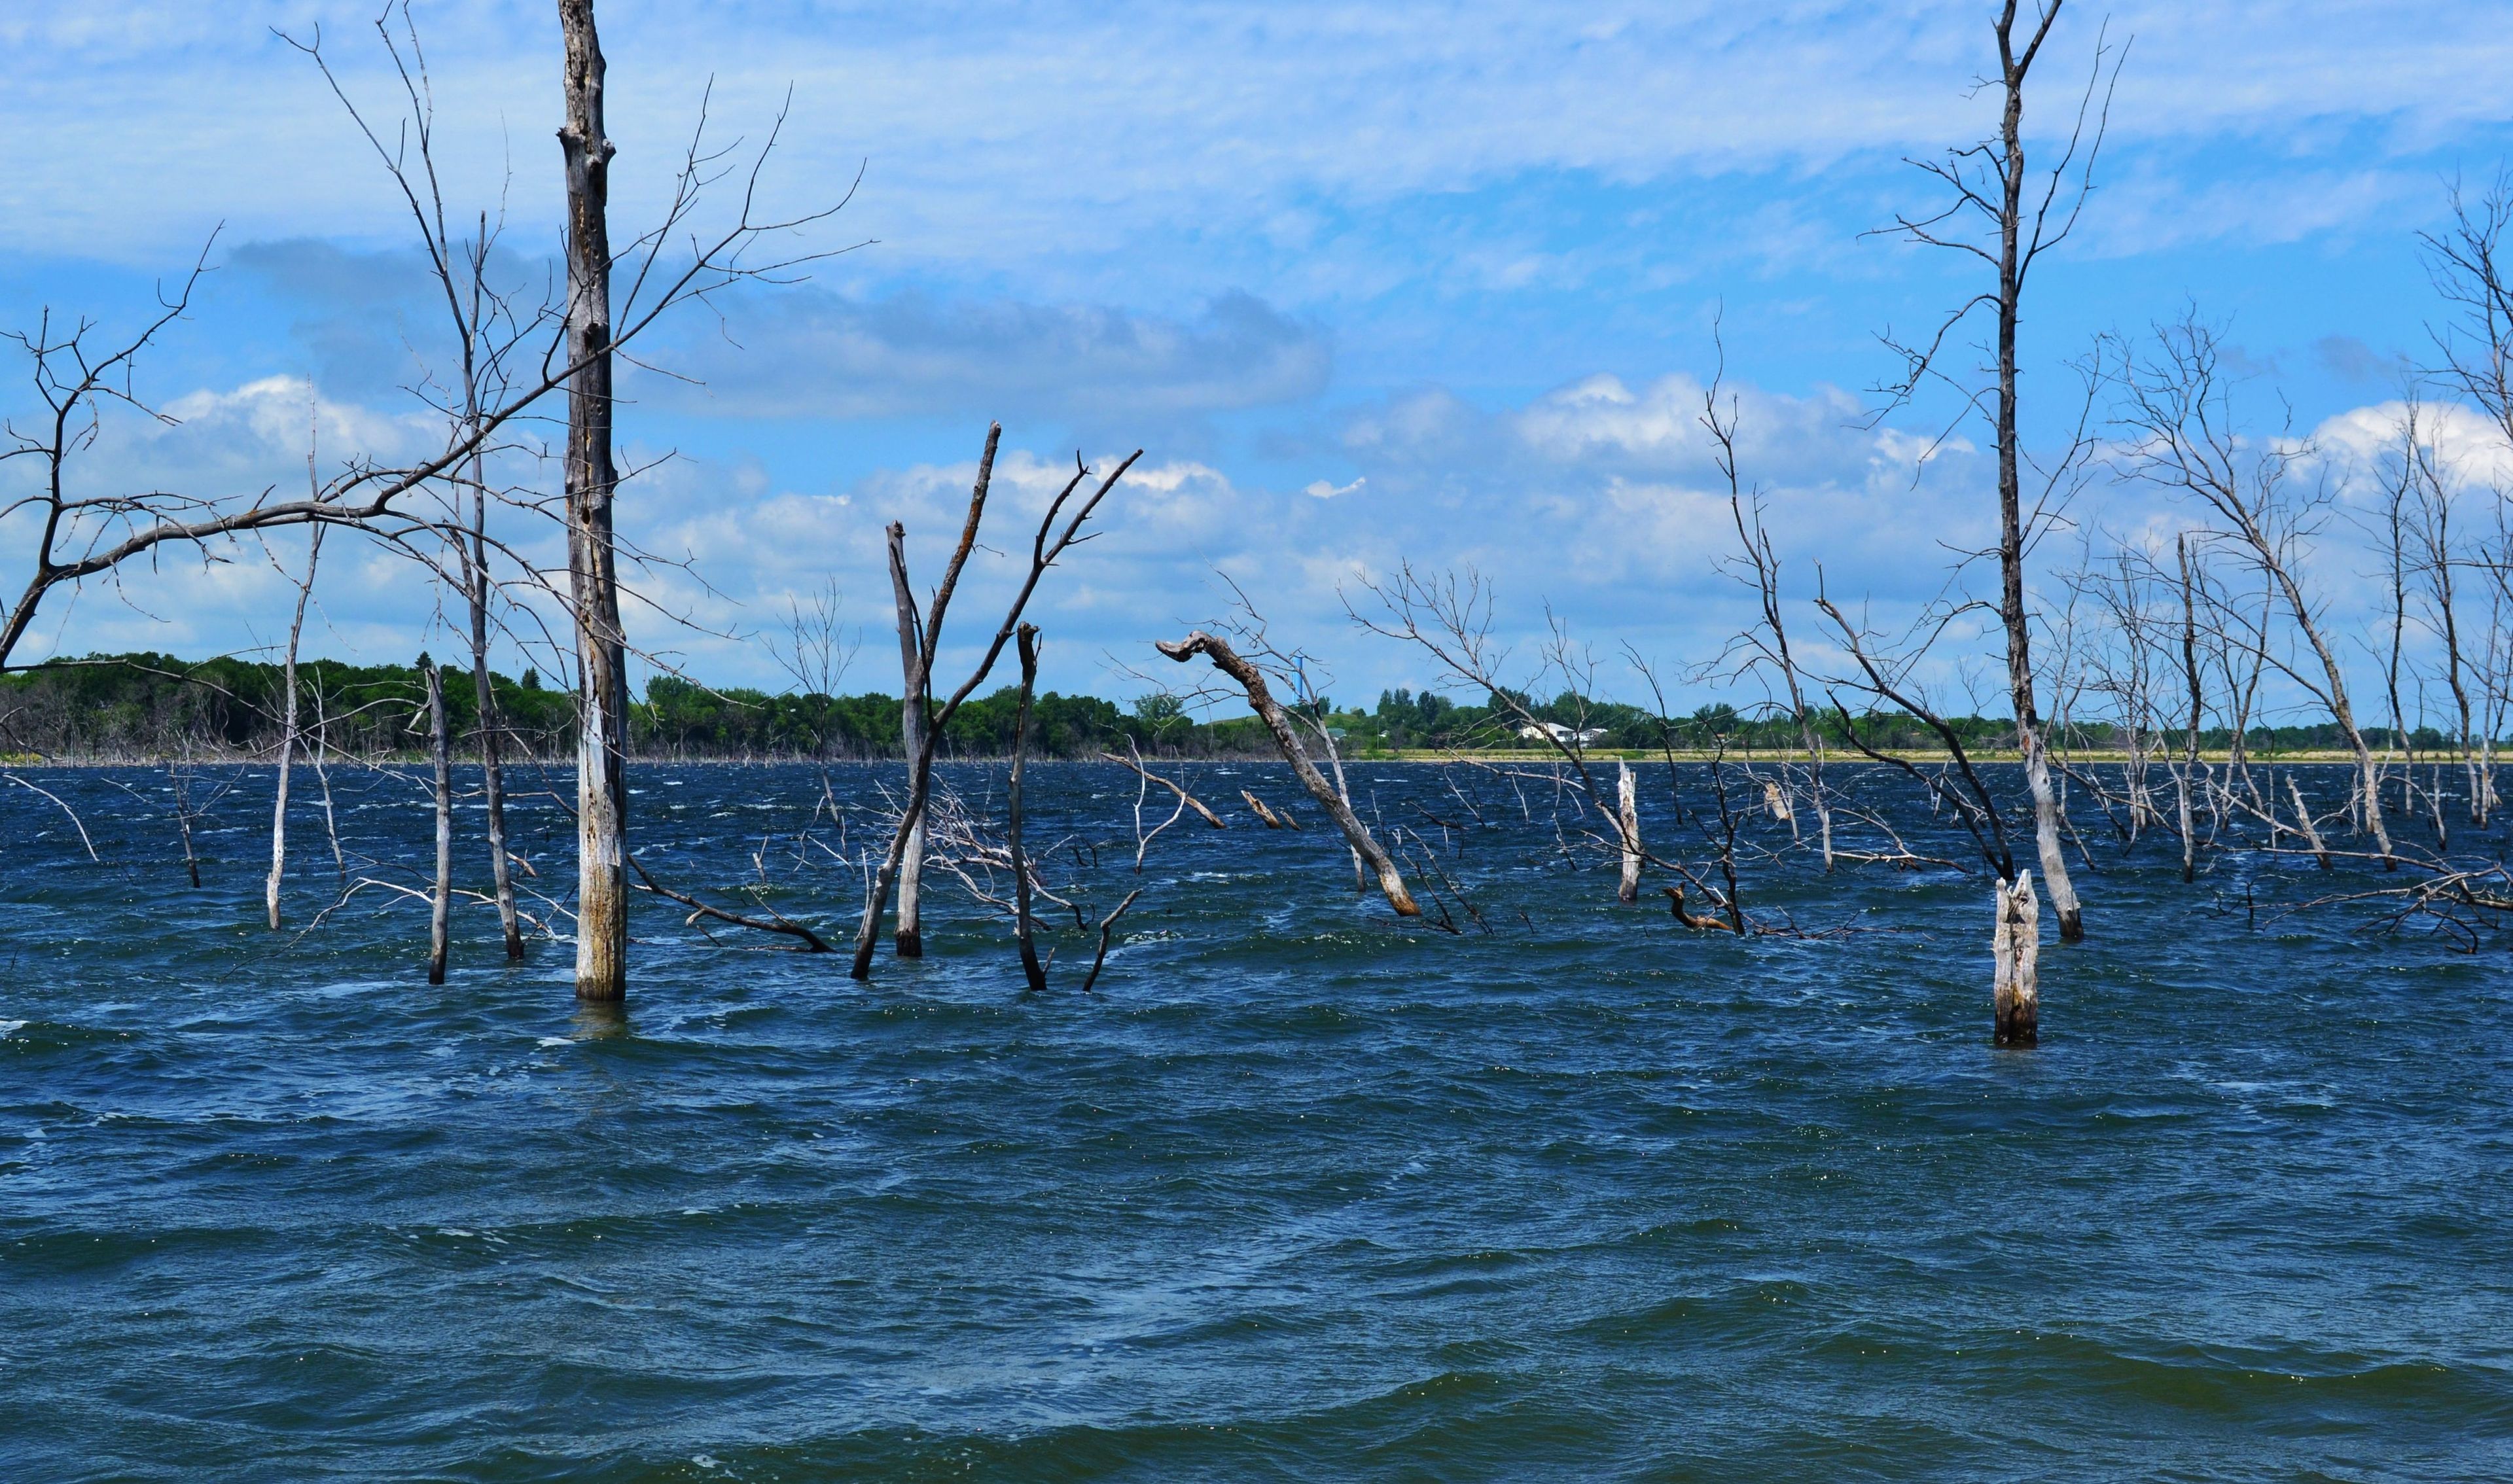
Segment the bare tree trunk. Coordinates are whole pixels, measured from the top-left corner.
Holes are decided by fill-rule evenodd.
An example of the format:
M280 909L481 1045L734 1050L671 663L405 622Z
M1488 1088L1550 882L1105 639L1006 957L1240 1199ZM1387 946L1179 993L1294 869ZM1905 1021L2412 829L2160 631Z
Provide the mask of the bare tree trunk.
M452 860L452 797L451 743L441 666L431 662L423 667L430 726L430 743L434 775L435 863L431 902L428 983L440 986L445 981L449 940Z
M278 756L273 813L271 867L264 890L268 927L275 932L282 926L280 893L286 862L286 821L293 757L298 745L299 705L298 668L302 626L315 576L325 527L318 523L310 527L307 574L299 585L283 664L283 732Z
M2201 729L2204 718L2204 696L2197 648L2196 598L2187 534L2176 539L2184 615L2182 655L2190 703L2183 767L2177 781L2177 811L2182 849L2182 879L2185 884L2195 881L2195 841L2191 790L2201 769Z
M1997 914L1994 935L1994 1045L2028 1049L2038 1045L2038 963L2039 932L2038 905L2028 870L2019 870L2013 884L2002 884L1993 890Z
M925 751L930 710L930 677L924 671L922 626L905 567L902 524L895 521L888 527L889 552L902 663L901 728L904 753L912 770ZM896 951L902 958L921 958L921 881L927 832L921 817L909 834L897 890Z
M1617 778L1618 822L1621 835L1618 901L1627 904L1637 902L1643 862L1637 805L1636 778L1627 762L1619 762Z
M1029 869L1023 847L1023 773L1038 664L1037 626L1022 622L1017 631L1017 646L1021 677L1008 796L1009 811L1008 845L1011 867L1015 879L1016 932L1024 977L1030 991L1045 991L1048 983L1035 949Z
M1401 916L1418 916L1420 909L1413 900L1394 862L1310 762L1293 728L1292 722L1270 691L1261 673L1235 653L1225 641L1199 630L1182 641L1161 641L1156 647L1174 662L1186 662L1201 653L1241 687L1305 788L1345 833L1350 846L1369 862L1393 909Z
M179 771L177 764L170 762L168 766L170 781L176 803L176 811L189 882L196 889L202 885L192 830L192 813L189 798L189 775Z
M485 491L481 461L475 457L472 465L473 505L469 594L471 652L488 836L492 858L493 880L507 962L520 962L525 954L515 895L503 813L502 769L499 743L500 728L489 662L488 579L485 541Z
M318 782L328 842L335 857L337 874L340 891L344 893L349 889L344 854L340 843L333 795L329 786L326 755L328 747L328 716L318 681L316 694L317 721L314 745L311 749L310 761Z
M1089 496L1067 506L1092 471L1079 462L1068 484L1051 502L1034 539L1029 571L976 669L933 714L924 744L911 765L909 794L899 822L867 893L850 963L850 977L859 982L869 979L879 922L902 864L908 838L922 822L928 799L935 740L985 676L1013 637L1026 605L1046 572L1072 543L1090 516L1141 455L1139 448L1118 463ZM925 641L919 667L930 674L948 603L979 529L1001 430L1000 423L990 425L961 537L924 624ZM1060 516L1066 520L1059 533L1056 525Z
M2374 835L2385 869L2396 869L2396 862L2378 792L2380 771L2356 722L2340 668L2298 585L2280 561L2273 570L2284 588L2303 635L2321 661L2329 686L2329 700L2334 718L2355 751L2358 773L2358 790L2364 806L2363 823Z
M2330 869L2333 863L2317 827L2312 812L2301 794L2292 771L2287 776L2292 799L2297 815L2299 827L2322 869Z
M625 754L627 688L614 540L613 373L607 208L608 168L615 151L604 126L605 64L598 43L592 0L559 0L565 46L563 148L569 210L566 344L571 366L566 481L571 583L578 668L578 866L577 993L584 1001L620 1001L626 990Z
M2010 37L2015 8L2011 0L1997 29L2006 83L2002 127L2004 193L1997 311L1997 430L2000 515L2001 617L2006 631L2010 688L2022 761L2035 810L2037 851L2064 943L2084 938L2082 910L2061 855L2058 811L2037 705L2023 581L2024 536L2021 528L2016 336L2023 280L2020 235L2024 220L2025 162L2020 135L2025 70L2030 67L2031 50L2019 58Z

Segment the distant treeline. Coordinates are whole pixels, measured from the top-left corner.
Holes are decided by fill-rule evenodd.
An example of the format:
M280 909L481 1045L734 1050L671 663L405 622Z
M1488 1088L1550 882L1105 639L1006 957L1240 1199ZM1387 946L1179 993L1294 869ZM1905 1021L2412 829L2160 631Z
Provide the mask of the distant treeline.
M154 653L53 663L0 675L0 751L65 759L109 760L273 754L282 731L284 680L280 664L234 659L188 662ZM1549 702L1496 696L1480 704L1402 689L1382 692L1373 709L1316 706L1347 756L1427 749L1538 748L1510 702L1579 737L1587 750L1703 749L1718 745L1768 755L1799 748L1800 725L1787 714L1746 715L1726 704L1706 705L1684 717L1662 718L1643 708L1566 694ZM900 705L895 695L780 695L657 675L631 708L632 746L644 757L699 759L872 759L900 756ZM1079 758L1136 743L1147 756L1269 756L1273 746L1255 716L1198 722L1176 697L1147 695L1124 708L1100 698L1048 693L1034 702L1032 748L1041 757ZM299 723L336 756L408 755L424 745L423 684L419 666L300 662ZM528 669L518 678L493 676L494 699L510 751L556 759L574 748L574 697ZM965 703L944 732L944 757L1002 757L1011 751L1018 694L1009 686ZM1938 753L1939 740L1907 716L1870 713L1856 719L1858 738L1881 751ZM2344 737L2330 725L2252 729L2246 744L2257 754L2344 749ZM467 668L448 668L446 694L454 733L468 739L477 729L475 687ZM1967 748L1987 752L2013 745L2012 723L1967 716L1949 722ZM2107 725L2075 728L2068 742L2090 750L2124 747L2129 740ZM1831 752L1854 752L1842 716L1828 712L1810 719ZM2415 752L2442 752L2449 742L2430 727L2408 738ZM2203 732L2203 746L2220 751L2231 739L2223 728ZM2395 744L2378 729L2367 735L2377 749Z

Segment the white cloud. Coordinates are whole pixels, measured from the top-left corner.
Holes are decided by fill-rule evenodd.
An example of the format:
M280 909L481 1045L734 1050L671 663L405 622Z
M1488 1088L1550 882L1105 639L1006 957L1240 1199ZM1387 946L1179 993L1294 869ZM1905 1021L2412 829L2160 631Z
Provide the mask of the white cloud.
M1597 4L1008 5L828 13L753 0L720 5L614 4L604 11L622 221L650 218L708 78L727 133L762 130L791 84L797 104L776 188L795 199L823 199L869 158L867 188L848 224L916 261L998 267L1066 255L1112 255L1144 231L1299 244L1318 228L1317 206L1463 190L1533 172L1583 172L1613 181L1697 180L1739 171L1796 172L1958 144L1989 126L1989 101L1964 88L1991 58L1984 12L1931 3ZM0 116L19 144L0 239L22 250L165 257L223 219L245 236L396 236L398 208L309 66L267 32L323 30L357 97L388 101L365 6L345 0L258 0L210 7L160 0L36 0L0 20ZM2348 0L2199 6L2147 1L2065 14L2032 127L2061 130L2098 22L2136 44L2111 117L2119 150L2227 140L2289 151L2348 128L2371 133L2347 152L2395 157L2513 117L2498 79L2513 67L2513 37L2495 7ZM486 196L511 169L519 218L548 221L556 188L554 26L547 8L509 0L422 3L448 159ZM2360 220L2388 197L2373 180L2325 195ZM1495 258L1483 271L1500 279L1547 270L1537 256Z
M1673 664L1707 660L1753 611L1750 594L1715 569L1735 544L1726 486L1699 420L1704 383L1680 373L1635 384L1603 374L1491 410L1432 389L1353 412L1341 450L1354 470L1328 498L1236 478L1226 464L1171 458L1140 463L1108 500L1098 531L1049 577L1030 616L1047 629L1051 686L1127 695L1151 661L1150 642L1218 616L1229 602L1223 572L1256 599L1283 636L1320 656L1345 696L1425 679L1420 660L1356 632L1343 610L1356 579L1409 561L1433 571L1475 567L1497 585L1504 637L1531 639L1548 605L1609 657L1622 645ZM866 642L851 686L892 688L884 526L905 523L918 588L934 583L976 476L974 461L897 465L817 492L779 484L755 461L662 462L621 493L623 538L656 560L637 567L633 641L708 679L776 687L784 683L758 636L778 626L785 599L835 579ZM1964 552L1986 545L1994 515L1985 459L1955 441L1915 470L1924 444L1906 434L1868 426L1841 392L1793 397L1731 383L1742 481L1761 495L1803 656L1825 655L1811 596L1818 569L1834 597L1890 626L1940 592ZM275 641L290 589L259 546L174 558L51 609L28 655L143 647L198 655ZM279 378L178 398L189 419L177 429L116 425L87 471L99 488L189 468L228 495L301 476L307 387ZM2347 509L2317 537L2309 571L2342 633L2377 634L2386 599L2360 521L2403 409L2373 403L2326 420L2311 438ZM424 573L406 559L340 537L327 557L314 648L378 661L443 644ZM1074 473L1068 457L1010 446L999 457L985 534L954 603L945 665L967 666L999 620L1042 511ZM2202 514L2147 486L2096 483L2067 514L2077 526L2165 549ZM324 400L309 409L333 457L423 448L424 421ZM2425 426L2474 490L2507 467L2500 432L2466 408L2428 406ZM2072 543L2064 532L2042 550L2035 588L2054 604ZM1955 633L1935 681L1950 687L1992 641ZM511 527L538 561L558 561L553 532ZM302 546L283 538L272 548L292 566Z

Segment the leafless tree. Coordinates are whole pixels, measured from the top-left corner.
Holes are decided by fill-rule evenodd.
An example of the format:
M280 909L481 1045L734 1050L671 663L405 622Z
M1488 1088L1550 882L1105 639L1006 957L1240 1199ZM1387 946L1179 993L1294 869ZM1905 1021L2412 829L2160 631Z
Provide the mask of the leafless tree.
M1998 460L2000 617L2006 637L2009 687L2026 779L2034 801L2038 854L2064 942L2083 937L2082 910L2060 852L2059 815L2037 701L2023 566L2042 509L2023 510L2023 457L2018 418L2017 332L2026 281L2040 258L2066 240L2094 188L2093 177L2122 59L2098 39L2066 146L2046 175L2029 170L2022 129L2027 82L2061 10L2062 0L2039 0L2019 35L2019 0L2004 0L1994 25L2000 69L1993 81L2003 102L1998 136L1917 164L1950 194L1945 206L1929 216L1897 218L1895 230L1909 241L1967 254L1995 272L1995 286L1955 307L1924 340L1889 342L1905 360L1901 377L1889 390L1893 406L1907 402L1933 381L1957 389L1969 417L1988 399ZM1984 389L1946 368L1948 339L1977 310L1987 308L1995 319L1994 384ZM2044 473L2045 502L2074 475L2090 447L2081 435Z
M853 953L850 975L860 982L870 976L880 921L901 870L909 838L925 816L936 742L964 702L987 675L1011 640L1045 572L1077 541L1091 516L1141 455L1139 448L1119 462L1086 494L1083 488L1094 472L1077 457L1075 470L1045 510L1033 540L1028 569L1002 622L973 672L932 715L926 735L910 759L910 789L889 850L869 888ZM923 622L919 671L930 679L948 605L979 532L1001 435L1000 423L990 425L959 541Z
M1724 376L1724 345L1720 373L1705 391L1700 421L1713 440L1716 459L1728 486L1732 522L1738 538L1738 554L1722 560L1723 567L1755 589L1759 617L1732 641L1721 669L1731 681L1753 669L1777 676L1805 750L1809 798L1816 815L1821 861L1826 873L1834 867L1832 806L1825 786L1823 747L1790 645L1780 600L1780 561L1764 520L1764 503L1759 487L1747 492L1740 480L1736 448L1737 407L1733 396L1724 415L1719 404Z
M2383 818L2376 763L2356 719L2346 679L2326 623L2323 604L2307 593L2298 568L2303 543L2319 527L2334 496L2326 476L2315 486L2299 487L2309 446L2295 439L2254 443L2233 427L2229 389L2223 381L2216 332L2194 313L2158 329L2144 353L2124 350L2120 357L2121 422L2127 436L2126 472L2194 500L2215 523L2214 538L2234 544L2284 599L2291 620L2318 662L2312 668L2285 662L2263 632L2257 646L2264 660L2324 703L2357 757L2364 819L2386 864L2396 857Z

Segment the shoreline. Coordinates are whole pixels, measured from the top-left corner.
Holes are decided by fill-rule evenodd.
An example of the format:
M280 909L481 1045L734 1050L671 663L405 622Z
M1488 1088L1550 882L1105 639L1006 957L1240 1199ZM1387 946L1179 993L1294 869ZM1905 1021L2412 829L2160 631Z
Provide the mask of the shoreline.
M0 768L98 769L161 769L180 764L218 768L276 766L272 758L244 755L148 756L114 758L53 758L30 754L0 754ZM1563 764L1559 752L1534 749L1483 749L1470 752L1401 749L1344 754L1345 764L1383 763L1462 765ZM1591 763L1728 762L1742 765L1805 765L1803 751L1762 752L1739 749L1598 749L1585 754ZM902 757L817 759L808 757L650 756L628 757L629 767L681 766L787 767L894 767L905 763ZM2246 754L2245 762L2264 766L2292 764L2355 764L2354 753L2342 749ZM1185 757L1145 754L1146 763L1282 764L1280 755L1267 752ZM428 767L432 760L424 753L365 759L336 759L326 766L359 768ZM2127 764L2133 757L2125 751L2084 751L2054 759L2065 766ZM2465 766L2459 756L2377 757L2377 766ZM562 759L503 758L500 765L508 770L574 769L572 753ZM1952 755L1942 751L1888 751L1888 758L1922 765L1951 763ZM1968 752L1971 762L2014 766L2023 760L2014 748ZM1099 757L1030 756L1029 763L1042 766L1075 764L1123 767ZM1012 760L1009 754L936 758L937 765L1005 765ZM1876 766L1873 760L1855 752L1826 752L1821 760L1829 767ZM2170 755L2148 754L2147 766L2166 770L2181 761L2177 750ZM2201 763L2221 765L2232 761L2226 749L2202 749ZM478 767L478 758L457 757L456 767ZM2513 760L2513 748L2499 756Z

